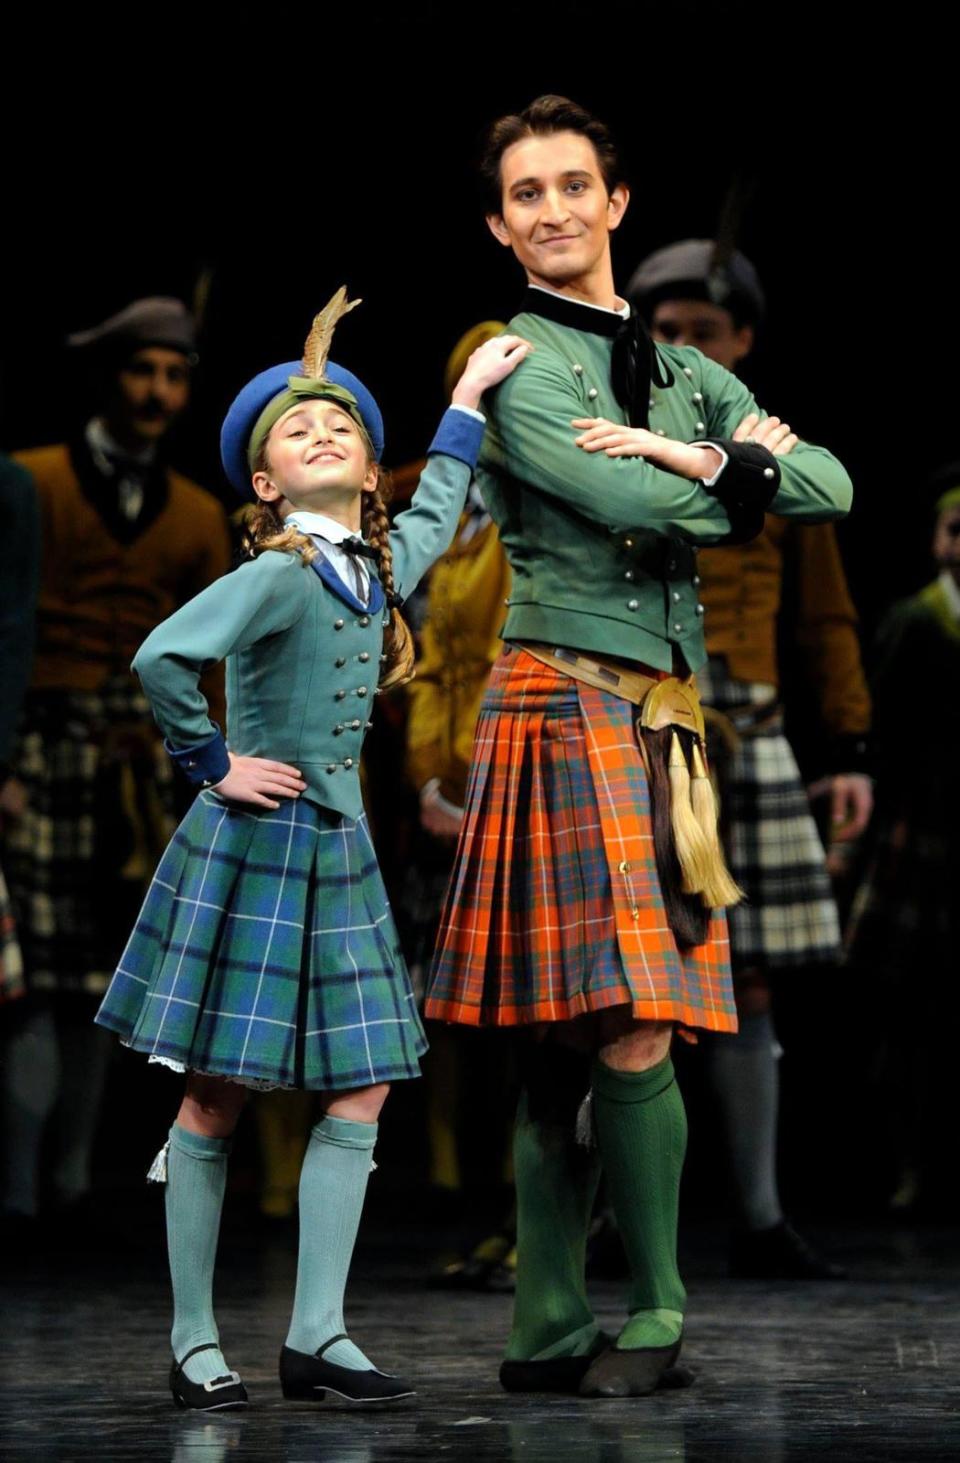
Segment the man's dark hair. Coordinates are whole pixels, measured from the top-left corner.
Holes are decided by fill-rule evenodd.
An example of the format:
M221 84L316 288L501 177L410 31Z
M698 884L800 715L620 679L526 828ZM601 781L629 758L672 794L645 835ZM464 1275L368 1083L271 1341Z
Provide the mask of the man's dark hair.
M624 179L619 154L610 129L585 109L566 97L549 94L537 98L520 113L503 116L492 124L485 135L480 162L485 211L490 214L500 214L502 210L501 159L507 148L526 137L545 136L568 130L585 136L593 145L597 155L603 180L609 194Z

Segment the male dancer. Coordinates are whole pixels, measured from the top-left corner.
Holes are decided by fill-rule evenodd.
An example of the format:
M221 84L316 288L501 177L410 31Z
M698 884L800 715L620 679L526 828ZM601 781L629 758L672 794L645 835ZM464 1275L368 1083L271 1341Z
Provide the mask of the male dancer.
M606 126L565 98L543 97L491 128L484 161L489 227L524 267L529 288L511 328L533 342L534 350L511 380L489 395L480 484L512 565L513 585L500 658L479 721L465 815L426 1010L430 1017L472 1024L527 1025L543 1038L526 1044L525 1089L517 1119L518 1268L514 1323L500 1380L508 1390L573 1390L590 1396L651 1393L680 1355L685 1294L675 1263L678 1189L685 1145L685 1119L669 1055L674 1025L732 1031L735 1021L723 917L708 910L734 896L717 870L705 881L677 854L695 844L688 818L692 786L701 807L707 790L697 739L682 720L700 714L685 677L705 660L694 546L758 532L764 509L812 521L842 516L852 500L849 478L828 451L799 443L777 418L762 418L744 385L693 350L656 348L614 289L610 242L630 199ZM599 1331L586 1298L582 1257L601 1160L633 1275L629 1319L612 1346ZM571 1078L571 1043L590 1052L594 1148L577 1146L572 1121L582 1095ZM634 707L642 702L643 744L655 783L656 858L648 781L634 729Z
M169 432L188 405L195 348L195 323L181 301L148 296L69 340L73 377L64 390L90 391L96 410L75 440L18 453L36 483L41 529L41 563L34 667L10 761L22 809L4 828L4 862L22 950L27 993L4 1040L0 1108L5 1141L0 1194L0 1224L30 1242L37 1240L41 1157L48 1125L54 1138L50 1184L59 1230L75 1243L91 1185L91 1160L110 1048L109 1037L91 1021L173 819L170 774L154 720L128 665L139 644L158 622L229 568L230 548L226 514L214 498L168 465L165 450ZM209 690L222 702L222 677Z
M837 959L841 933L822 846L792 749L784 734L777 646L778 616L787 613L802 659L821 736L820 765L828 774L814 787L831 798L832 838L841 843L861 835L871 814L872 784L866 773L866 741L870 720L870 698L861 661L856 618L833 526L790 523L768 515L756 540L706 551L700 558L708 665L697 674L701 697L731 723L738 740L728 751L721 737L714 766L721 780L725 844L732 871L748 898L729 915L738 1033L713 1037L706 1045L712 1084L723 1120L738 1219L729 1262L733 1275L807 1280L840 1278L844 1272L813 1250L784 1219L776 1177L779 1050L772 1018L772 983L778 975ZM658 250L641 263L627 288L631 302L644 316L656 341L693 347L734 373L749 355L766 306L754 265L739 251L724 251L712 240L689 239Z

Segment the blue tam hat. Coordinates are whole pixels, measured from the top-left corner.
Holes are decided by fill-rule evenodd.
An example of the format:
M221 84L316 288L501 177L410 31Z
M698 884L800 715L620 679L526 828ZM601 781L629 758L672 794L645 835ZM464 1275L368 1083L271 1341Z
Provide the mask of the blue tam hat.
M254 497L251 480L258 452L275 422L301 399L327 399L335 401L353 418L365 436L374 460L380 462L384 445L383 417L373 396L354 374L327 359L335 324L359 302L346 303L346 291L341 289L314 321L302 361L287 362L262 371L242 389L229 408L221 432L221 460L228 479L242 497Z
M274 401L279 406L274 421L293 405L297 397L337 400L361 426L369 440L374 459L380 462L384 446L384 430L382 414L373 396L354 374L332 362L326 362L324 381L307 381L301 375L301 362L293 361L271 367L261 372L243 387L229 408L222 427L220 440L221 460L228 479L241 497L254 497L251 484L252 470L248 454L253 433L267 407Z

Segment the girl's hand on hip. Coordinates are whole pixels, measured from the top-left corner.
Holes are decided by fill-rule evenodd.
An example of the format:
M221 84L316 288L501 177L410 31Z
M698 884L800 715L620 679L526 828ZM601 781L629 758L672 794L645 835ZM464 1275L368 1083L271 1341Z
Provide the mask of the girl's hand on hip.
M721 464L722 458L713 447L691 445L660 436L646 429L629 427L601 418L573 419L571 425L582 433L576 439L576 445L589 453L603 451L609 457L640 456L681 477L692 480L712 477Z
M463 373L452 394L451 400L455 404L476 409L485 390L497 384L510 374L532 349L531 343L516 335L501 335L487 341L480 346L470 355Z
M262 758L239 756L229 752L230 770L222 780L210 789L228 801L275 809L281 806L275 798L297 798L307 785L299 770L287 764Z

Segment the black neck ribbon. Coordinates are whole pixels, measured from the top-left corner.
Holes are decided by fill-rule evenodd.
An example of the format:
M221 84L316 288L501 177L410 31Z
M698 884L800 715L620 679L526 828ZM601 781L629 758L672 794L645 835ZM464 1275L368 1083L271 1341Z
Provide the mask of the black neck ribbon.
M522 312L534 314L568 328L612 339L611 383L615 397L627 415L630 425L646 428L649 420L649 396L652 383L666 390L674 385L674 375L654 344L638 311L633 306L628 318L540 289L528 287L520 306Z

